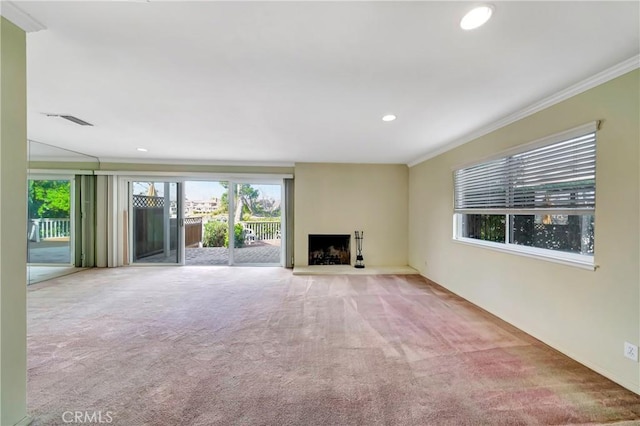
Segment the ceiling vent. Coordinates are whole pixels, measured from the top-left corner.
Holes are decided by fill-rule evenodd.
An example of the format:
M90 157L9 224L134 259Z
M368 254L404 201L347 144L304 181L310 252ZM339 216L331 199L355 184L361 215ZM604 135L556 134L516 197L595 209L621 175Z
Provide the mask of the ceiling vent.
M51 114L45 114L49 117L59 117L67 120L79 125L86 126L92 126L94 125L90 123L71 115Z

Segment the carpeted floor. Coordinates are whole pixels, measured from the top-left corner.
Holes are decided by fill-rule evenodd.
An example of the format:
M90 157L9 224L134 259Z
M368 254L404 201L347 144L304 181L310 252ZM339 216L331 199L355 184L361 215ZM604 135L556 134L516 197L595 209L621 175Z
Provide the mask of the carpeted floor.
M640 424L640 396L628 391L419 276L295 276L282 268L183 267L133 267L104 270L90 270L29 287L28 306L28 406L35 425L62 425L75 410L118 425L477 425Z

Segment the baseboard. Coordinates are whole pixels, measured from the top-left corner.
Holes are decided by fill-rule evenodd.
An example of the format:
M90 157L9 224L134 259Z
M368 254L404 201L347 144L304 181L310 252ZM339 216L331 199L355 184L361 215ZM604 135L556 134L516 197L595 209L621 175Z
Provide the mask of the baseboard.
M420 273L413 268L408 266L366 266L360 269L349 265L314 265L308 266L295 266L293 270L293 275L391 275L416 275Z

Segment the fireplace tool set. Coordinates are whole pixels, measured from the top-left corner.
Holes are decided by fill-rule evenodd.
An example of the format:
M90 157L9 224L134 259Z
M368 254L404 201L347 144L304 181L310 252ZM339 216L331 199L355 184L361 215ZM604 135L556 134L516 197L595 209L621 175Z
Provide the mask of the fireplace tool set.
M363 239L364 231L355 231L356 253L356 257L355 268L365 268L365 266L363 262L362 247L362 243Z

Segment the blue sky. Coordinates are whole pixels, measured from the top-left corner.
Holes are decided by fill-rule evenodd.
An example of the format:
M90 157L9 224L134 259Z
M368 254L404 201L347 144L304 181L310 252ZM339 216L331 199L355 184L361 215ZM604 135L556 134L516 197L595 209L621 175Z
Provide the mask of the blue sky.
M220 198L225 189L217 182L187 181L185 187L185 195L188 200L205 200L214 197ZM263 185L255 184L251 186L260 191L260 198L271 198L276 200L280 200L281 192L280 185Z
M220 199L226 189L217 182L203 181L187 181L185 184L185 195L187 200L207 200L215 197ZM280 200L281 194L281 189L280 185L271 185L256 184L251 185L260 192L260 198L271 198L276 200ZM134 194L139 194L146 195L149 187L149 182L134 182ZM162 197L164 189L164 185L160 182L155 182L156 194ZM171 189L172 198L175 198L175 184L171 184Z

